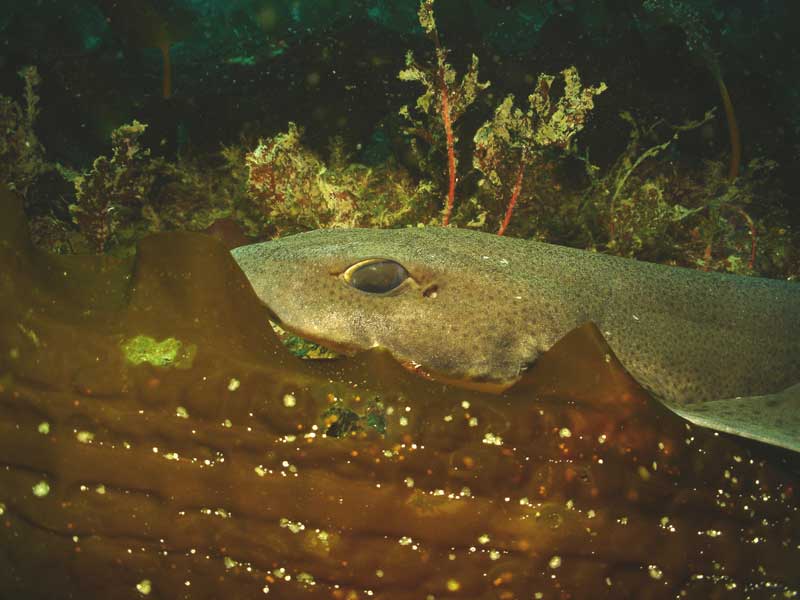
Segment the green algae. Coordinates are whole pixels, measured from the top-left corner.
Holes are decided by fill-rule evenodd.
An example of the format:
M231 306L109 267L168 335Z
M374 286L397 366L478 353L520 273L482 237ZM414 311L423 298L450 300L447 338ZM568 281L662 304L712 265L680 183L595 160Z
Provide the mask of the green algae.
M173 367L179 369L191 369L198 347L194 344L186 344L175 338L170 337L160 341L145 335L140 335L123 341L120 346L127 360L136 365L147 363L160 367Z

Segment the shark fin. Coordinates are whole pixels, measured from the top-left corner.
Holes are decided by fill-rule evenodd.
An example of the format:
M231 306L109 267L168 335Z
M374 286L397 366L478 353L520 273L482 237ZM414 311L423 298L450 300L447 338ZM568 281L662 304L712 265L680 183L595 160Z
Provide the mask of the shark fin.
M779 392L773 394L708 401L680 406L668 405L671 410L694 424L785 448L800 453L800 383Z

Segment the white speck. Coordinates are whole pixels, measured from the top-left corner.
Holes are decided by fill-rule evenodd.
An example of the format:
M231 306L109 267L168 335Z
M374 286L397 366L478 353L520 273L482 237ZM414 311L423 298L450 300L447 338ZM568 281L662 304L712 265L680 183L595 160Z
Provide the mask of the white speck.
M633 314L632 317L636 322L640 321L640 319L637 315Z
M312 586L316 584L315 580L311 574L306 572L302 572L297 574L297 581L302 584L306 586ZM372 594L367 594L370 595Z
M32 488L32 491L35 496L39 498L42 498L48 495L50 490L50 486L46 481L42 480L34 485Z
M150 594L152 590L152 585L150 580L146 579L139 582L136 586L137 591L142 595L146 596Z
M286 518L281 518L279 522L281 528L286 528L291 532L295 534L305 530L305 525L301 522L294 522Z
M648 570L650 577L656 580L660 580L663 576L663 571L655 565L649 565Z
M77 440L81 443L87 444L92 442L94 438L94 434L92 432L84 431L79 431L76 435Z
M503 444L503 440L501 436L494 434L488 431L484 436L482 441L484 444L493 445L499 446Z

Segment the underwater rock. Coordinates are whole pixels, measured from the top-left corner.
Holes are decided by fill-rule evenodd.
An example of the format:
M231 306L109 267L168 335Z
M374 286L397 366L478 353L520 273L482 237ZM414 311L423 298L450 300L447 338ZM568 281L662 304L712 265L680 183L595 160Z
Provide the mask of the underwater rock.
M522 381L499 396L451 387L413 376L379 350L337 361L302 361L289 355L266 324L267 314L233 259L219 242L201 234L164 233L141 241L135 259L49 256L32 248L18 201L0 193L0 507L0 597L33 599L318 598L341 600L592 598L768 598L800 592L800 524L795 477L755 457L734 440L687 424L652 399L625 373L593 326L580 327L546 353Z

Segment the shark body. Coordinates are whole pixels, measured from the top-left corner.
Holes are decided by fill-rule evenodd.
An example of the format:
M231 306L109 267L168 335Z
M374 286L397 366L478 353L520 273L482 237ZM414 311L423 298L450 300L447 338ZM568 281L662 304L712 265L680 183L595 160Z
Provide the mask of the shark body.
M399 360L443 377L510 385L543 353L570 331L590 320L596 324L623 365L649 392L681 415L695 423L800 451L800 287L792 282L710 273L631 260L559 246L457 229L420 228L399 230L348 229L315 231L234 249L233 254L258 295L283 326L301 336L349 350L385 347Z

